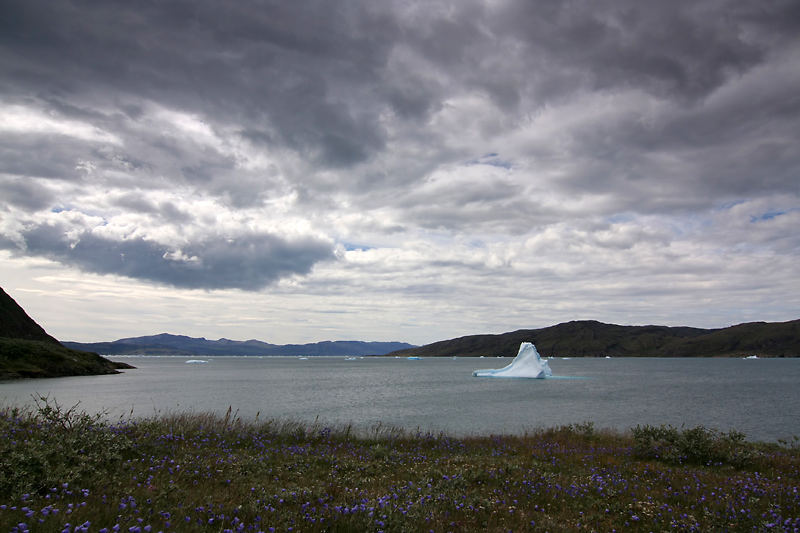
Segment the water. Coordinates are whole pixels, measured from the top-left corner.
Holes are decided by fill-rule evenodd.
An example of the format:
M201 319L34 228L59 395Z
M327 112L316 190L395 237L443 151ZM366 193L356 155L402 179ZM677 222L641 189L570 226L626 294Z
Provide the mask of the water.
M418 360L386 358L360 358L353 360L330 357L114 357L138 367L119 375L0 382L0 404L32 404L32 395L47 395L68 408L78 402L86 412L107 411L111 419L132 412L136 417L178 411L225 413L229 406L243 418L276 418L336 425L350 424L366 430L377 424L460 435L500 433L523 433L537 428L590 421L598 428L628 429L638 424L702 425L723 430L735 429L746 433L749 439L772 441L800 434L800 359L737 359L595 358L550 359L554 378L545 380L473 378L474 369L499 368L511 362L506 358L429 358ZM205 359L208 364L185 364L188 359Z

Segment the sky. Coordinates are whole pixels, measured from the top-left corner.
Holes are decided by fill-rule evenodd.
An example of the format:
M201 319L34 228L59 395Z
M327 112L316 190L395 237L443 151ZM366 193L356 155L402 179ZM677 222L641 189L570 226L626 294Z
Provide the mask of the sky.
M207 338L258 339L279 344L339 340L403 341L421 344L478 333L497 333L585 319L628 325L661 324L713 328L751 321L784 321L800 318L800 4L795 0L605 0L255 1L4 0L0 22L0 285L59 340L90 342L166 332Z

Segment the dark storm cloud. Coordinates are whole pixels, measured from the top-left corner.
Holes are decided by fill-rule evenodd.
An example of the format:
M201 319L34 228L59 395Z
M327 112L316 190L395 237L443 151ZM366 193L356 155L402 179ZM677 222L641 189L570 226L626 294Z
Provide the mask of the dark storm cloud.
M374 2L177 0L173 1L6 0L0 22L0 104L20 107L18 131L0 129L0 165L6 202L26 211L47 210L56 193L29 178L73 185L78 192L62 201L80 211L107 218L102 208L148 216L150 229L164 223L178 235L182 224L197 223L203 217L186 205L201 197L205 214L223 210L218 219L245 225L262 217L296 217L333 238L360 240L378 220L403 235L431 229L525 234L568 217L606 217L621 213L693 213L756 196L797 195L800 125L798 90L800 6L796 0L721 0L646 2L638 0ZM330 257L331 246L314 238L298 241L258 234L232 242L215 237L215 220L193 230L211 235L177 251L146 238L121 240L75 228L34 225L23 236L26 253L45 256L93 272L109 272L181 286L258 288L285 275L308 272L314 262ZM429 179L444 168L452 179L488 152L497 154L475 178L434 184ZM360 224L334 231L338 219L357 211L366 214ZM82 204L88 198L105 198L107 206ZM82 238L67 243L65 231ZM50 116L53 124L35 125Z
M0 134L0 173L4 173L17 176L38 177L62 180L75 180L81 177L80 173L76 171L76 154L87 153L87 142L57 135L33 135L29 134L17 135Z
M128 192L112 200L113 204L124 209L131 210L140 213L156 213L158 210L158 206L140 193L134 192Z
M157 204L147 198L140 192L128 192L116 198L112 201L113 205L141 214L151 214L156 215L168 222L179 224L190 222L192 218L190 214L181 209L172 202L168 201L163 201Z
M111 274L147 280L182 288L224 289L231 288L258 290L283 277L295 274L307 274L317 262L333 259L333 250L329 243L308 238L291 241L269 234L249 234L234 238L216 237L188 244L180 250L139 237L117 240L94 234L90 231L68 234L65 226L44 223L32 226L21 233L22 249L13 242L0 240L0 247L19 253L28 253L41 256L94 273Z
M362 160L370 149L380 149L382 135L372 117L359 116L361 104L349 98L366 88L350 91L374 75L374 70L382 65L388 44L386 22L353 3L333 4L327 2L299 5L282 2L239 3L222 6L215 2L186 2L113 2L15 3L5 6L0 41L13 54L4 54L3 65L8 78L5 92L18 91L39 95L64 112L70 100L113 99L113 95L132 95L188 110L195 110L258 126L260 119L274 125L272 132L282 143L320 160L323 164L346 165Z
M745 69L761 59L764 51L761 43L743 41L741 11L734 2L680 2L658 3L627 2L615 0L602 2L512 2L499 14L505 27L533 49L545 49L550 60L571 70L578 69L586 82L598 88L625 85L640 86L663 95L693 98L706 94L721 84L731 73Z
M143 2L8 2L0 26L5 93L35 94L63 113L85 116L89 111L80 102L98 99L110 103L121 95L147 99L237 123L255 139L284 145L324 167L346 167L362 162L386 148L386 135L379 116L387 109L422 123L458 90L483 90L504 110L532 109L579 90L637 87L666 98L697 100L764 59L775 46L782 45L800 30L796 1L731 1L644 3L633 0L566 2L550 0L539 2L465 2L412 6L403 3L243 2L223 5L209 1ZM414 52L410 61L388 64L393 52L405 48ZM205 179L199 164L185 168L188 179ZM439 76L424 76L423 61Z
M49 188L31 180L21 179L4 179L0 176L0 197L9 204L27 211L36 211L47 208L52 206L55 201L55 194Z

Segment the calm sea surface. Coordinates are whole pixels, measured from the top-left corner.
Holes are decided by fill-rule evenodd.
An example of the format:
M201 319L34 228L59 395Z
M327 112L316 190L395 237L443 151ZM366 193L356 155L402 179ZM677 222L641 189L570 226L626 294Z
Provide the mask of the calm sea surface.
M32 404L32 395L47 395L68 408L78 402L85 412L108 411L110 419L133 412L135 417L178 411L225 413L229 406L243 418L277 418L337 425L351 424L365 430L377 424L456 434L522 433L535 428L590 421L598 428L627 429L638 424L703 425L723 430L737 429L753 440L773 440L800 435L800 359L668 359L664 358L550 359L554 378L545 380L472 378L473 369L504 367L512 359L494 358L422 359L310 357L198 357L208 364L187 364L188 357L112 357L138 367L119 375L0 382L0 404Z

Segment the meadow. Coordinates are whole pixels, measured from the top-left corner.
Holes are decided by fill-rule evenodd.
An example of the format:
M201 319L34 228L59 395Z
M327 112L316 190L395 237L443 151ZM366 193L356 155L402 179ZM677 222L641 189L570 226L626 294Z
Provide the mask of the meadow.
M722 433L702 427L638 426L625 433L598 430L589 422L536 431L520 436L495 435L454 438L444 434L412 433L378 425L368 432L283 421L243 421L230 411L226 416L191 413L158 414L146 419L109 420L82 412L77 407L65 408L47 398L39 398L35 408L0 408L0 530L45 532L270 531L554 531L800 531L800 447L797 442L753 443L737 432Z

